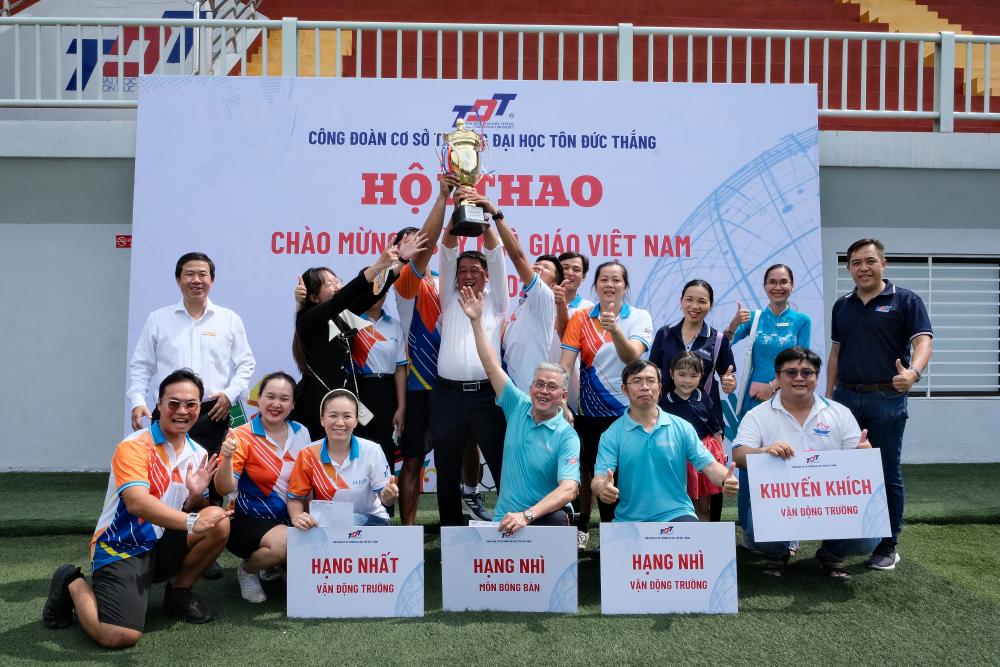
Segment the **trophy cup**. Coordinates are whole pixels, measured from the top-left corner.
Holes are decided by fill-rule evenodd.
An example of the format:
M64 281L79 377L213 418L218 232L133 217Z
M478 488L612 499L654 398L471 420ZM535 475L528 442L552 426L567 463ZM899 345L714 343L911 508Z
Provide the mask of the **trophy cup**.
M480 154L483 146L480 135L466 128L464 120L460 118L455 123L455 131L444 135L444 139L447 144L447 151L444 165L447 170L458 175L461 185L474 187L478 181L481 169ZM451 218L450 235L474 237L484 233L489 227L484 210L475 204L463 204L457 206Z

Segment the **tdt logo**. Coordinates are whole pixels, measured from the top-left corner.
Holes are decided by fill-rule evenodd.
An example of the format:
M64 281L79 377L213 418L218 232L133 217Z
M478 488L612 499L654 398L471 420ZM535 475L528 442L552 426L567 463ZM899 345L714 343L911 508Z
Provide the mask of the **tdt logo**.
M452 124L460 119L480 124L486 124L494 115L502 116L509 105L518 95L510 93L496 93L489 99L477 99L472 105L454 105L453 110L457 114Z
M513 530L509 530L501 534L501 538L506 538L511 537L515 534Z
M817 454L806 458L805 462L808 464L809 463L813 463L819 460L820 456L820 455Z
M891 306L889 305L882 305L884 306L879 306L875 308L875 312L886 313L891 312Z
M351 539L357 538L361 536L362 532L363 531L359 529L351 532L348 534L348 538Z
M140 62L143 66L142 74L153 74L161 60L159 28L146 27L140 41L140 27L132 26L122 28L120 38L99 40L95 38L73 39L67 49L67 55L77 56L79 50L80 71L73 69L65 91L76 91L80 75L80 89L85 89L98 65L103 62L102 76L112 78L118 77L120 61L122 78L133 78L139 76ZM181 29L174 27L166 27L163 36L164 48L168 50L165 63L178 64L187 58L193 48L193 28L183 28L184 40L180 38ZM193 19L193 11L163 11L162 19ZM206 18L207 12L202 11L199 17ZM184 54L180 53L182 40L184 44Z
M667 535L671 533L673 529L673 526L668 526L660 529L660 535Z

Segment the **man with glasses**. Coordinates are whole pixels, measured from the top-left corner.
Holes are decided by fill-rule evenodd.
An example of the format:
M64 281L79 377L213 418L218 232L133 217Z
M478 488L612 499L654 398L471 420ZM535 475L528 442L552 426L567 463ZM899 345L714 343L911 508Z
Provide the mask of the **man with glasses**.
M734 477L732 464L728 468L717 462L700 440L691 424L662 410L658 404L662 389L660 368L647 360L639 359L628 364L622 372L622 388L629 400L629 409L601 436L592 485L593 494L607 504L616 502L614 522L698 522L692 502L687 493L687 465L689 461L727 495L733 496L738 493L738 480Z
M884 246L878 239L861 239L851 244L847 251L848 270L856 286L852 292L838 299L832 308L831 329L831 347L828 364L826 396L846 406L862 426L869 430L882 459L890 521L891 535L878 544L868 561L869 568L880 570L893 570L900 559L897 549L898 536L902 527L905 495L901 465L902 438L907 418L907 395L913 385L919 381L931 358L933 330L924 304L918 295L883 278L886 262Z
M579 464L580 442L575 430L561 415L561 405L567 394L568 376L561 366L547 362L540 363L535 370L527 394L517 388L511 378L505 373L489 340L483 322L483 295L465 286L460 293L461 306L471 323L476 349L506 421L503 456L503 482L493 517L501 532L514 532L527 525L570 526L570 517L564 507L578 495L580 481Z
M53 629L70 627L75 616L85 632L104 648L127 648L137 643L143 633L151 584L172 579L166 586L163 603L167 611L195 625L211 621L214 615L190 588L224 549L230 531L229 512L208 503L207 488L218 462L188 436L191 428L198 418L204 391L201 379L187 368L168 374L160 384L157 406L162 417L118 444L113 455L105 504L91 543L93 575L89 585L77 566L67 564L58 568L52 578L48 598L42 611L44 625Z
M867 433L861 431L856 420L846 407L816 394L817 379L821 364L819 356L807 348L796 346L780 352L775 358L775 369L778 391L774 397L750 410L743 419L733 444L733 459L737 466L745 470L748 455L766 454L786 459L792 457L796 452L868 448ZM824 540L815 557L832 577L842 579L850 577L844 567L844 558L849 555L867 553L878 544L879 538ZM764 574L780 577L791 555L792 542L755 542L753 527L753 506L749 508L744 544L766 555Z

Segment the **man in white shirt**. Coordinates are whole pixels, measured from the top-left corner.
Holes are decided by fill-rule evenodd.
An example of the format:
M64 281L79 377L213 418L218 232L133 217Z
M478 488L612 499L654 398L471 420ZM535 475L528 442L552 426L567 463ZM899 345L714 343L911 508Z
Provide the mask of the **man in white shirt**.
M733 460L738 467L745 469L748 455L767 454L787 459L799 451L813 451L870 448L866 431L861 431L852 413L845 406L815 394L821 360L813 351L803 347L793 347L780 352L775 359L775 370L780 389L772 398L749 411L742 421L733 444ZM824 540L815 556L832 578L845 579L850 576L845 567L844 558L849 555L869 553L880 541L879 537L855 539ZM787 542L758 542L754 541L752 507L748 513L748 527L745 531L744 545L766 555L764 573L779 578L790 558L792 544Z
M131 410L132 427L137 430L143 428L142 417L158 419L157 411L151 415L147 407L147 398L171 372L187 367L200 376L204 382L205 392L198 420L188 433L190 437L212 454L217 453L228 431L230 407L246 392L255 364L242 320L235 312L212 303L209 296L215 277L215 265L205 253L194 252L183 255L176 263L175 278L182 295L181 302L154 311L148 316L129 363L127 397Z
M462 453L469 438L478 443L499 490L506 420L495 402L495 395L478 353L471 325L458 299L458 290L467 286L485 295L483 325L488 341L499 358L500 354L500 335L509 300L506 285L506 262L496 232L490 227L484 234L484 253L474 250L458 251L458 239L446 230L441 243L440 260L441 341L437 370L438 376L430 403L430 424L437 470L437 499L442 526L459 525L463 516L460 493ZM474 190L460 187L455 194L456 201L478 197Z

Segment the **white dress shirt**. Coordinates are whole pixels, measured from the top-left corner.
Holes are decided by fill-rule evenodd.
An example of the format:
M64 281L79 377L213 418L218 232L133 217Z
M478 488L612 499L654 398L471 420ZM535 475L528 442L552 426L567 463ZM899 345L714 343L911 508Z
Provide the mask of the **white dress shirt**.
M458 381L473 381L484 380L487 376L477 351L470 321L462 309L455 284L457 268L458 249L441 246L440 251L439 285L441 297L441 342L438 361L438 373L440 377ZM484 249L489 277L484 296L483 323L485 331L496 355L500 358L500 341L502 325L508 308L507 277L506 264L502 245L492 250Z
M128 366L128 381L127 398L130 410L138 406L155 404L159 385L166 376L178 369L189 368L203 380L206 397L222 391L234 405L247 388L256 365L241 318L232 310L207 302L205 311L200 319L193 319L182 302L154 311L148 316Z

